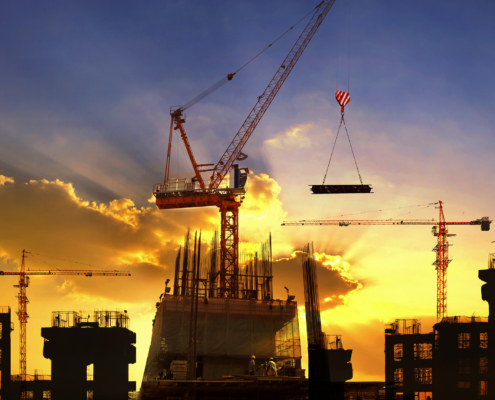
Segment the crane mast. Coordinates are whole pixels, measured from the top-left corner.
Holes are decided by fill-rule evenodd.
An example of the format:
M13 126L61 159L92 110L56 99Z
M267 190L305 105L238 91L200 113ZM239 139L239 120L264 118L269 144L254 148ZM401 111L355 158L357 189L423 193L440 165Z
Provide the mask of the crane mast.
M437 320L441 321L444 316L447 316L447 267L452 260L448 258L448 248L450 245L448 242L448 237L455 236L455 234L449 234L447 225L460 225L464 226L468 225L481 226L481 231L489 231L491 222L488 216L476 220L461 222L463 221L446 222L444 215L442 201L439 201L439 220L401 220L312 220L290 221L284 221L281 226L310 226L333 225L344 227L355 225L392 225L396 226L415 225L434 225L432 231L433 235L437 237L437 244L433 249L436 254L436 259L433 264L437 272Z
M197 164L183 125L187 121L183 112L186 107L177 106L171 108L171 121L164 184L154 184L153 193L156 199L156 204L159 209L169 209L214 206L218 207L221 215L221 221L220 248L221 252L220 263L220 286L218 296L238 298L238 274L239 210L245 191L244 187L249 170L245 168L238 169L238 165L234 164L236 160L241 160L243 148L307 46L336 0L325 0L318 4L312 17L263 93L218 162L213 168L200 169L204 167L209 167L215 164ZM170 180L170 160L173 130L179 130L195 174L190 183L186 179L177 180ZM220 188L222 181L233 169L234 181L233 187ZM200 173L212 171L208 186L207 187ZM229 74L227 79L231 80L234 74Z

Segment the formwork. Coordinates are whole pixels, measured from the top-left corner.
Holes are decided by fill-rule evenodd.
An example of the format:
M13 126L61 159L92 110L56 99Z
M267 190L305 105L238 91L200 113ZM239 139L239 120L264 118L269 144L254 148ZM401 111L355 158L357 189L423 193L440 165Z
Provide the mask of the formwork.
M255 354L258 364L272 357L281 362L289 360L300 361L301 355L297 314L297 305L295 301L216 298L201 298L198 305L196 348L198 360L198 375L205 379L219 379L224 375L245 374L250 357ZM191 296L169 296L164 296L158 307L154 323L151 343L143 381L151 380L169 373L170 365L173 360L187 359L189 347Z
M217 232L209 243L203 242L200 235L188 233L182 246L178 249L175 267L175 275L170 288L167 281L164 293L160 295L153 327L152 337L143 382L159 379L181 379L185 377L191 380L198 378L207 379L222 379L223 375L246 374L249 361L254 354L257 366L273 357L284 370L294 374L300 367L301 352L300 348L297 304L292 295L285 300L272 299L273 289L271 239L261 245L259 251L252 254L240 251L238 269L225 269L221 262L221 251ZM177 362L171 367L172 361L185 361L185 371L179 368Z

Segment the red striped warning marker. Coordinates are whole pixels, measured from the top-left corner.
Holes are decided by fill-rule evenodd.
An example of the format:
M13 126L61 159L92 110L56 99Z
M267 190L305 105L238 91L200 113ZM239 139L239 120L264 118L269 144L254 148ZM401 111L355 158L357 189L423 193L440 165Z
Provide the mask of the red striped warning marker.
M350 96L348 93L341 91L337 91L335 97L341 107L345 107L350 101Z

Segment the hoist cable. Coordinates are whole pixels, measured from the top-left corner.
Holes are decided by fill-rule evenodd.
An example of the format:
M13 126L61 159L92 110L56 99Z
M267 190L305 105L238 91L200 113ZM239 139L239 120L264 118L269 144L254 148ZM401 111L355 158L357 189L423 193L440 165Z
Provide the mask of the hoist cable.
M430 207L430 205L426 205L428 206L415 210L402 214L399 215L388 219L386 220L392 220L402 216L405 215L411 214L411 213L419 211Z
M313 13L314 9L312 10L291 27L284 33L260 52L241 67L232 74L229 74L225 77L197 96L180 108L184 111L197 103L210 94L218 89L224 85L229 81L232 80L233 76L243 69L246 66L253 61L284 36L306 18ZM317 9L321 4L321 3L314 8Z
M336 91L338 91L338 84L339 64L339 16L340 2L337 0L337 36L336 34L337 41L337 53L336 60L337 66L336 71L337 69L336 80Z
M363 185L362 179L360 173L357 163L357 162L353 149L349 134L346 126L344 117L344 113L342 112L341 120L339 126L337 134L335 139L330 157L324 177L322 185L326 184L325 183L328 171L333 155L336 144L342 124L343 122L345 129L347 135L351 150L354 160L357 171L361 185Z
M433 203L425 203L423 204L406 206L398 207L383 209L366 211L362 212L346 214L337 215L324 217L322 218L317 218L322 220L327 219L341 217L356 215L360 215L370 213L382 212L386 211L403 209L408 208L417 207L428 206L424 208L427 208L432 205L436 205L439 203L437 202Z
M108 268L104 268L100 267L90 264L80 262L76 261L69 260L62 258L46 255L34 253L31 253L32 255L41 257L45 257L70 263L71 263L88 266L95 268L97 268L110 271L115 271L113 270L109 270ZM48 265L50 265L49 264L42 260L39 261L41 261ZM51 267L57 269L59 268L53 267Z
M208 89L203 92L202 93L191 100L182 107L180 108L184 111L191 107L200 101L204 98L224 85L229 81L229 77L224 77L219 81Z
M278 38L255 56L240 68L233 74L235 74L241 70L260 55L279 40L284 36L291 30L310 15L312 12L313 14L314 9L313 9L301 19ZM315 9L319 7L321 3L319 5L315 7Z
M324 177L323 182L323 186L325 183L325 182L328 171L331 161L334 151L335 147L339 134L343 119L343 114L342 116L338 130L334 143L330 157L327 167Z
M356 159L351 142L349 134L345 123L344 115L342 112L342 120L344 123L344 125L347 135L351 150L355 163L358 174L361 184L362 186L363 184L362 179L359 171Z
M348 92L350 95L350 46L351 42L350 37L351 30L350 25L351 12L350 5L350 0L349 1L349 17L348 36Z
M338 91L339 64L339 24L340 6L340 2L337 0L337 32L336 36L337 40L337 47L336 64L337 62L336 90ZM348 35L348 92L346 93L350 93L350 46L351 42L350 33L351 13L350 0L349 0L349 4Z

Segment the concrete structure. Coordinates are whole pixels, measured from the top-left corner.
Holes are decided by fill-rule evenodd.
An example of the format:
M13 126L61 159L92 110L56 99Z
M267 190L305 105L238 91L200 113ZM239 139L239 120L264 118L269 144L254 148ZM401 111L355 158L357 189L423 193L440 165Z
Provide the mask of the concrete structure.
M11 361L11 332L13 329L13 325L11 319L11 312L10 307L0 307L0 399L7 399L10 392Z
M426 400L428 396L432 397L433 387L433 382L432 378L433 370L433 353L434 333L421 334L421 325L419 320L397 320L388 327L385 331L385 381L389 384L388 389L388 398L393 399L402 395L404 400Z
M479 271L479 279L486 282L481 289L482 299L488 302L489 307L488 328L488 336L493 338L495 335L495 253L490 253L488 260L488 269L482 270ZM488 386L491 388L495 388L495 368L488 369ZM488 347L488 360L491 365L495 364L495 346ZM495 390L491 390L487 392L487 399L494 400L495 398Z
M196 340L197 352L197 367L196 376L205 379L221 379L225 375L243 375L247 373L247 366L251 356L255 353L257 366L273 357L278 363L293 361L294 369L300 369L301 355L297 314L297 305L296 301L210 298L206 300L200 299L197 318L198 332ZM143 381L154 380L160 376L172 376L171 363L175 360L186 360L189 348L188 332L190 331L190 296L172 296L166 295L158 305L155 317L150 347Z
M419 320L397 320L385 330L385 379L387 383L387 399L422 400L450 400L495 399L495 390L488 391L491 387L495 388L495 368L489 368L489 364L495 364L495 346L489 346L488 338L495 336L495 253L489 255L488 269L479 270L479 278L486 283L481 288L482 299L489 303L489 318L455 316L442 318L442 320L433 326L433 333L421 334Z
M133 344L136 340L136 334L128 329L129 318L126 313L102 311L94 313L93 322L89 318L84 318L75 312L54 312L52 316L52 328L42 328L42 336L46 339L43 351L44 356L52 360L52 370L51 379L53 400L86 400L91 394L94 400L127 400L129 391L135 391L135 382L128 382L128 364L136 362L136 350ZM87 367L92 363L94 367L94 376L92 381L88 379Z
M432 333L421 334L419 320L397 320L386 329L385 342L385 379L388 384L388 399L421 400L441 400L454 399L458 400L487 399L488 361L488 323L486 318L474 317L462 317L444 317L442 321L434 325Z
M434 325L435 342L434 359L435 400L460 399L458 400L486 399L487 385L488 359L488 323L486 319L471 317L445 317L441 322Z
M36 370L34 375L26 375L25 389L27 393L26 398L36 400L51 399L51 383L50 376L41 374ZM6 399L20 399L21 385L21 375L11 375L10 392L10 397L7 396Z

